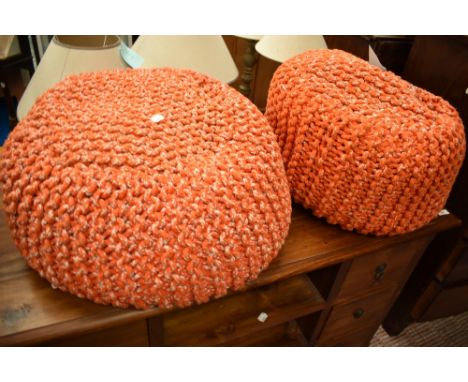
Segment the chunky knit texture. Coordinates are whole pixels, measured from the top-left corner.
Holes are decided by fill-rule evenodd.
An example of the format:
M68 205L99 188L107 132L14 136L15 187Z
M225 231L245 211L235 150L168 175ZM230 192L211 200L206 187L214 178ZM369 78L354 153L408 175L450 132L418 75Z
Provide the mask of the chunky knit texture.
M233 89L216 80L189 70L161 69L141 69L90 73L69 77L41 96L29 113L14 130L6 143L1 164L5 209L15 242L28 263L55 287L99 303L123 307L183 307L225 295L231 289L239 289L265 269L282 246L290 223L291 204L288 185L276 138L266 119L253 104Z
M392 235L412 231L428 223L443 207L462 163L465 151L465 141L463 125L455 109L442 99L412 85L390 72L383 71L352 55L338 50L318 50L306 52L287 61L277 69L271 83L267 103L266 116L277 134L293 198L318 216L345 229L378 235Z

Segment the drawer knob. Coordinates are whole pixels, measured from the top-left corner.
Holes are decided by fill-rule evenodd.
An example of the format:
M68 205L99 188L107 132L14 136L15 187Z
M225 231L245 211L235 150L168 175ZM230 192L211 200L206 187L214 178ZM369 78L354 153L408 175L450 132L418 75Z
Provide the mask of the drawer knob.
M353 316L356 320L357 319L361 318L364 314L364 310L362 308L358 308L358 309L354 311Z
M382 279L384 275L387 265L386 263L381 263L383 264L378 265L375 270L374 279L377 280L377 281Z

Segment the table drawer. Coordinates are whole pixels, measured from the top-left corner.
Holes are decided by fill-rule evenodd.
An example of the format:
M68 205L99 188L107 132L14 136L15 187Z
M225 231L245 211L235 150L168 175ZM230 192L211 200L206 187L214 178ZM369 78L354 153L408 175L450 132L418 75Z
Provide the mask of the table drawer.
M316 346L329 347L368 347L377 329L375 324L370 324L372 325L362 327L352 333L348 333L340 338L334 337L327 337L321 338L317 341Z
M390 307L390 303L397 289L393 289L377 294L376 294L355 302L346 304L340 304L333 307L327 322L318 339L315 343L320 346L328 346L333 344L340 345L347 345L352 346L352 342L359 346L370 339L378 327ZM352 341L347 340L352 338Z
M402 282L408 271L408 267L424 249L430 240L425 238L410 242L404 243L397 246L357 258L353 261L337 296L337 301L342 302L363 293L367 293L372 290L377 288L388 289Z

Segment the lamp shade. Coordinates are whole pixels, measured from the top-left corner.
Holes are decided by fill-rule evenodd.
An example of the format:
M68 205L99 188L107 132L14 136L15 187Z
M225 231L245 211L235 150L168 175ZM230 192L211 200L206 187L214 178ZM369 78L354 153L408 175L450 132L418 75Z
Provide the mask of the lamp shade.
M297 36L287 35L285 36L269 35L262 38L256 45L256 49L259 54L273 60L281 63L292 57L309 50L318 49L327 49L327 45L322 35L307 35Z
M230 83L236 80L238 75L238 71L234 61L222 37L220 36L140 36L132 47L144 60L142 67L170 67L184 69L191 69L201 73L215 78L225 83Z
M128 67L122 59L119 51L121 43L120 38L114 35L106 36L91 36L54 36L29 83L18 105L17 114L19 121L25 116L37 98L48 89L68 75L101 70Z
M234 35L236 36L244 39L258 41L264 36L262 35Z
M11 57L20 53L21 53L20 50L18 40L16 36L14 35L0 35L0 60L2 60Z

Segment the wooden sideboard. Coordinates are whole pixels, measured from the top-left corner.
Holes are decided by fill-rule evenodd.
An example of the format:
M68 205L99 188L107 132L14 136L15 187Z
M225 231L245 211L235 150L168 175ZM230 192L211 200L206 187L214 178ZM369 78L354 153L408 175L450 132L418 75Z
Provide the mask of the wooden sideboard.
M367 345L387 313L427 245L437 233L456 227L460 222L452 215L439 217L421 229L406 235L390 237L371 237L344 231L314 217L300 206L294 206L290 233L279 255L263 273L243 290L205 304L181 310L166 311L156 308L148 310L122 309L99 305L54 289L29 268L18 252L10 236L4 213L0 212L0 345L95 346L256 346L302 346L306 345L329 346L363 346ZM264 322L259 322L258 317L263 312L268 315Z

